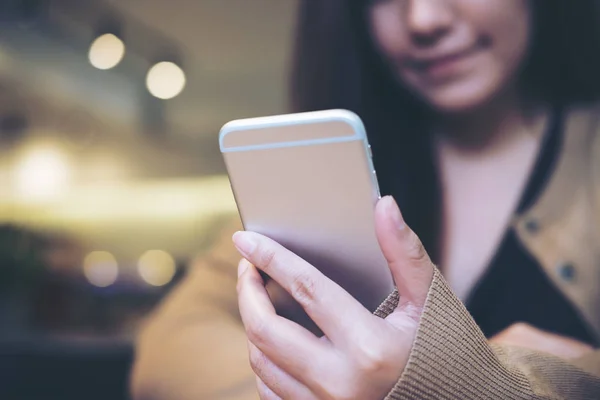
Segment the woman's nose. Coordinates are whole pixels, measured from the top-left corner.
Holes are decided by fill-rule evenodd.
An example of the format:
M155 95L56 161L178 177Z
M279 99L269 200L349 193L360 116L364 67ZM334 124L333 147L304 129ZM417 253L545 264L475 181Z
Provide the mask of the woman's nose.
M405 2L405 22L414 43L419 46L429 46L433 45L451 29L454 18L451 2L453 0L409 0Z

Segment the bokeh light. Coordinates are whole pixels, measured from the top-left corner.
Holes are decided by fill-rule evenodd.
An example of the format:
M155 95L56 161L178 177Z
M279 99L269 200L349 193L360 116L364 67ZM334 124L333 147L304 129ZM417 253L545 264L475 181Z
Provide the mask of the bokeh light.
M150 285L155 286L163 286L171 282L176 272L176 265L172 256L167 252L160 250L149 250L140 257L138 264L138 272L143 280Z
M45 200L53 198L65 193L69 184L71 172L66 156L59 148L47 145L48 146L36 146L29 149L17 163L14 169L14 181L17 194L26 200Z
M113 34L108 33L100 36L92 43L89 52L89 62L95 67L102 70L107 70L116 67L121 61L125 54L125 45L122 40Z
M108 287L115 283L119 274L118 264L115 258L111 253L104 251L93 251L84 259L84 275L91 284L98 287Z
M167 100L175 97L181 93L185 86L186 82L185 74L179 66L171 62L160 62L153 66L148 72L146 81L148 89L152 95L160 99Z

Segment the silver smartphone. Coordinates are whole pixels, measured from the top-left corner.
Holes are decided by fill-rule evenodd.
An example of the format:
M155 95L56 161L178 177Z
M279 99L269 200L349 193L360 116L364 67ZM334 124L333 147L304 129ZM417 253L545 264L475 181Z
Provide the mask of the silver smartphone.
M363 123L357 115L344 109L237 120L227 123L220 132L220 148L224 158L233 192L244 228L268 236L306 260L344 288L368 309L373 312L393 289L393 280L376 238L374 224L374 207L380 196L370 148Z

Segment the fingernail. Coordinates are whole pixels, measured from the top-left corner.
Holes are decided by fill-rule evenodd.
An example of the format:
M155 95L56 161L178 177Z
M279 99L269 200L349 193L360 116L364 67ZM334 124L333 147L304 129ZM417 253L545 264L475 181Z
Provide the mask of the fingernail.
M251 255L256 247L256 242L252 235L247 232L236 232L233 236L233 240L234 244L238 250L243 256L247 257Z
M245 259L241 259L238 266L238 278L244 274L248 268L249 266L249 262Z
M386 199L387 203L386 205L388 216L394 223L394 224L398 230L403 230L406 226L406 225L399 208L396 202L392 196L388 196Z

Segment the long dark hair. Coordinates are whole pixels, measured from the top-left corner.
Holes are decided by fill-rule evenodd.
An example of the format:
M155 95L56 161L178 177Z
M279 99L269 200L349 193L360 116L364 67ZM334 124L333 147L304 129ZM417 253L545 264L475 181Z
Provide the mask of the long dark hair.
M398 84L375 49L369 30L367 19L369 2L362 0L304 0L300 5L296 45L291 84L291 108L298 112L337 108L344 108L356 112L364 121L374 153L382 194L392 194L398 202L408 223L417 233L434 259L439 257L438 240L441 216L441 192L431 145L431 138L425 126L427 112L420 102ZM529 92L553 104L567 105L596 100L600 91L600 35L597 23L599 8L597 0L532 0L533 12L532 44L523 68L522 79Z

